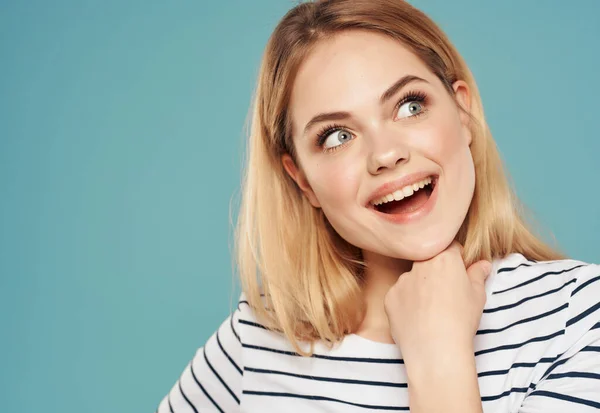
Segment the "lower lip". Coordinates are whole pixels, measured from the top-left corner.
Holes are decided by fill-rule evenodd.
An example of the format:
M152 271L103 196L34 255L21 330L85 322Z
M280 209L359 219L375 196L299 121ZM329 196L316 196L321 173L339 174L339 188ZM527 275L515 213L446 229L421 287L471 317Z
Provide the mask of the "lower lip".
M372 207L371 208L377 215L386 220L393 223L400 224L404 224L412 222L422 218L431 212L436 203L439 184L439 176L435 186L429 198L425 204L420 208L416 210L409 213L399 214L389 214L383 213Z

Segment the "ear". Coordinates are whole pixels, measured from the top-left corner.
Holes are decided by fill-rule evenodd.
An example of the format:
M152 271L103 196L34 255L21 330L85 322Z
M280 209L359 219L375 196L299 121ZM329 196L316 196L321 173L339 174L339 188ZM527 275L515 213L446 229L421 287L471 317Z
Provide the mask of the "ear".
M455 93L455 99L458 105L467 112L470 113L471 109L471 98L470 89L468 85L465 81L461 80L457 80L452 86ZM471 145L472 138L469 126L471 121L468 115L459 109L459 115L462 123L466 128L468 136L468 144Z
M284 154L282 157L282 163L284 168L288 174L293 179L309 201L315 208L320 208L320 204L315 195L306 178L305 174L296 165L292 158L289 154Z

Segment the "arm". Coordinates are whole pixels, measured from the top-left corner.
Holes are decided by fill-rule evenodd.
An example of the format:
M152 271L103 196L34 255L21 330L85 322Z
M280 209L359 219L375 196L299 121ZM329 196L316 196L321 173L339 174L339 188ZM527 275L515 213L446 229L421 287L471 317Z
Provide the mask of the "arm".
M407 362L408 387L411 413L431 413L435 412L454 413L482 413L482 406L475 362L474 352L472 346L467 345L454 349L448 347L445 342L441 344L439 351L428 353L438 355L424 360L411 367Z
M241 361L241 342L239 338L237 324L240 310L236 310L232 315L225 320L214 334L209 338L204 346L198 349L169 393L163 398L158 407L157 413L200 412L238 412L239 408L243 367Z
M575 413L596 412L600 411L600 265L590 265L583 268L576 276L577 281L571 293L568 314L565 321L565 328L563 352L557 359L532 386L532 390L527 394L518 413L555 413L564 412Z
M402 274L385 296L385 306L394 340L402 352L408 377L409 402L411 413L482 413L482 406L476 370L473 339L479 325L486 298L484 281L491 269L490 263L482 261L473 264L467 269L464 264L460 245L454 241L447 249L430 260L413 263L412 270Z
M549 413L560 412L582 413L587 412L600 412L600 322L596 326L580 344L581 348L572 355L563 355L551 366L534 388L524 399L519 413L532 413L545 412Z

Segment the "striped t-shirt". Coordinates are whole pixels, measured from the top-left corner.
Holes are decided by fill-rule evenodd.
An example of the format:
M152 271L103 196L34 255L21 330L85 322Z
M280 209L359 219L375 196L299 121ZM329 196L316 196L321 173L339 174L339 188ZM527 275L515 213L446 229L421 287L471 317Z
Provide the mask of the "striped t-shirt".
M486 281L487 300L474 342L476 366L484 413L579 413L600 411L600 266L573 260L539 262L529 261L520 254L514 253L502 259L494 259L492 272ZM171 390L159 404L158 413L209 412L329 412L410 411L406 371L399 348L395 345L375 342L356 335L347 335L341 343L330 350L321 342L316 343L314 356L307 358L295 354L289 342L279 333L268 331L258 323L242 294L238 307L196 353Z

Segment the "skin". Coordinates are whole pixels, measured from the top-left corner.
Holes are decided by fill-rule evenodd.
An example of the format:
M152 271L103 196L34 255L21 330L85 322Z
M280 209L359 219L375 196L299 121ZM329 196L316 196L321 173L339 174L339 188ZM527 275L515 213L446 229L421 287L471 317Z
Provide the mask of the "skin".
M475 180L474 164L469 147L472 138L468 126L468 116L458 111L457 102L468 111L470 107L469 86L461 79L452 85L457 99L450 95L441 82L421 61L399 42L383 35L365 31L350 31L318 44L301 66L294 82L289 108L298 163L287 154L282 157L283 166L315 208L321 208L336 231L348 242L362 249L367 266L364 293L368 310L358 333L373 340L397 344L401 348L409 379L411 411L478 412L481 408L473 351L473 340L485 302L484 282L489 270L489 263L479 262L467 269L462 261L461 248L454 240L472 202ZM373 191L383 184L422 170L437 175L438 200L430 214L408 223L392 223L377 216L368 205ZM411 82L381 105L379 96L404 75L415 75L425 80ZM318 113L348 111L350 116L342 120L320 122L305 131L306 124ZM333 123L343 126L342 131L332 132L324 143L336 150L326 151L316 145L318 130ZM409 90L427 94L424 102L397 104Z

